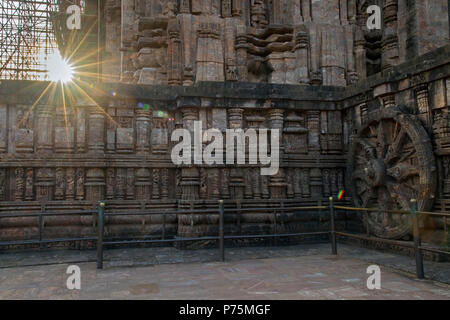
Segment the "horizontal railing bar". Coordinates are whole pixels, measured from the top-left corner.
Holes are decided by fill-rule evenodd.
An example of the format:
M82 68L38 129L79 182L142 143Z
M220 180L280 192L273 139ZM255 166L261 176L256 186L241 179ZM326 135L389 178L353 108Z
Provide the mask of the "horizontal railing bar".
M196 210L187 210L155 211L145 211L123 212L105 212L105 216L114 216L137 215L170 214L181 214L202 213L206 213L219 214L217 209L207 209L205 210L201 209ZM262 208L245 208L241 209L235 208L225 208L224 211L226 213L259 213L262 211L276 211L278 212L283 211L306 210L316 210L327 209L327 206L313 206L309 207L284 207ZM260 212L254 212L258 210Z
M223 238L228 239L237 239L256 238L264 238L294 236L313 235L321 235L330 234L329 230L326 232L318 232L300 233L280 234L276 234L256 235L240 235L226 236Z
M244 209L232 208L229 209L225 208L224 211L225 213L234 212L244 213L244 212L265 211L278 211L276 212L283 211L306 210L319 210L326 209L329 207L325 206L311 206L307 207L283 207L263 208L242 208ZM254 212L257 213L259 212Z
M422 250L432 252L444 254L450 255L450 251L444 251L439 249L428 247L419 246L421 247L418 247Z
M10 241L6 241L0 242L0 246L18 245L35 244L56 243L61 242L74 241L93 240L97 240L97 237L85 237L83 238L72 238L54 239L34 240L30 240Z
M398 214L410 214L410 211L402 210L386 210L379 208L357 208L353 207L341 206L335 205L334 208L337 209L352 211L357 211L376 212L382 212Z
M386 210L379 208L359 208L353 207L341 206L335 205L334 208L337 209L352 211L356 211L377 212L381 212L399 214L408 214L412 213L410 211L402 210ZM440 216L445 217L450 217L450 213L438 212L417 211L417 214L430 215Z
M417 211L418 214L431 215L445 217L450 217L450 214L449 213L437 212L431 212L421 211Z
M137 240L124 240L104 241L103 243L104 245L121 244L144 243L154 243L177 242L190 241L213 240L217 240L220 238L216 236L212 236L210 237L193 237L195 238L187 237L182 237L184 238L179 237L170 239L159 239ZM225 236L224 239L234 239L257 238L282 237L291 236L314 235L322 235L329 234L328 230L327 232L318 232L300 233L278 234L273 234L251 235L241 235Z
M336 234L339 235L364 240L373 240L383 242L389 244L397 245L400 246L413 248L414 247L412 242L401 242L393 240L371 237L363 236L355 234L343 232L336 231Z
M41 212L21 213L0 214L0 218L6 218L25 217L29 217L50 216L56 216L77 215L88 215L97 213L97 211L69 211L65 212Z
M103 245L124 244L145 243L165 243L176 242L191 241L212 240L217 240L220 238L216 236L217 237L209 237L187 238L177 238L167 239L137 240L125 240L105 241L104 240Z
M116 216L135 215L141 215L172 214L182 214L203 213L213 213L218 214L217 211L219 209L208 209L204 210L198 209L200 210L177 210L179 211L173 210L150 211L118 212L105 212L104 216Z

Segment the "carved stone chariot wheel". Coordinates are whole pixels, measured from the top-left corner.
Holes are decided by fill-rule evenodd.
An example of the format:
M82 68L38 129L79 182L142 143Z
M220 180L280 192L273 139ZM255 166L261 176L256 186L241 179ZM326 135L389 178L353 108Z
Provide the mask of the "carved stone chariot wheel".
M364 216L364 222L368 224L370 232L378 237L392 239L401 239L410 233L410 220L408 214L394 214L384 213L383 210L410 210L410 199L418 199L418 209L423 211L430 210L433 204L436 184L436 168L431 141L427 133L418 120L397 108L389 108L381 111L361 127L352 145L349 160L349 172L353 198L355 206L365 208L380 208L379 212L371 212Z

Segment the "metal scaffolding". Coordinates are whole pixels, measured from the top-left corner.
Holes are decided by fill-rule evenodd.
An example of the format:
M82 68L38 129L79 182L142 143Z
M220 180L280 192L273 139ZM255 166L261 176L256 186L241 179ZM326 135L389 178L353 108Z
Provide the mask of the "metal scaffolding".
M0 79L19 80L47 80L45 60L48 55L54 53L57 49L54 32L52 25L52 16L58 9L58 0L0 0Z

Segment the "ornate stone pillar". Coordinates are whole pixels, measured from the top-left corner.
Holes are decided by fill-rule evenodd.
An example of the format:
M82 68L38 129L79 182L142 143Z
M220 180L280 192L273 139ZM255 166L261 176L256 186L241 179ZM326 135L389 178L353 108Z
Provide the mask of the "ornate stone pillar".
M111 167L106 169L106 199L114 199L115 197L115 189L116 185L115 172L115 168Z
M135 169L133 168L127 168L126 188L126 199L129 200L133 200L135 197L135 178L134 173Z
M355 56L356 70L359 80L363 80L367 78L366 54L366 41L364 37L364 35L362 31L359 27L356 27L355 36Z
M83 106L80 106L76 107L76 117L77 121L76 128L76 152L79 153L84 153L86 150L86 114L85 109Z
M136 150L138 154L147 154L150 150L150 143L151 121L151 116L150 112L142 109L136 109Z
M89 107L89 116L88 121L89 129L88 127L89 132L88 139L88 148L89 152L98 153L103 153L105 145L104 137L105 131L105 123L104 110L97 106Z
M135 15L134 9L135 1L133 0L121 0L121 65L121 81L126 82L131 82L134 73L133 68L130 57L131 53L131 49L132 37L136 33L134 29Z
M252 170L252 178L253 194L253 198L256 199L261 199L261 188L260 177L261 177L259 168L255 168L253 169Z
M233 166L230 170L230 185L232 198L237 199L244 199L244 191L245 187L244 178L244 173L242 168L237 168ZM244 110L240 108L233 108L228 110L228 125L230 129L243 129L243 114Z
M422 122L429 131L430 133L433 122L432 115L432 111L430 110L429 99L429 92L427 84L422 84L417 86L414 90L416 99L417 111L419 117Z
M168 25L168 73L168 85L181 85L182 81L181 62L181 48L180 29L180 25L177 19L170 19Z
M162 115L157 114L159 113L153 112L152 123L152 128L150 136L151 138L151 149L153 154L166 154L168 150L169 146L168 127L168 119L164 114Z
M330 186L331 186L330 181L330 169L324 169L322 170L323 184L323 195L324 197L328 197L331 195Z
M85 172L84 168L77 168L76 171L76 199L79 200L83 200L85 195Z
M164 201L165 200L169 198L169 171L167 168L163 168L161 171L161 197Z
M301 179L302 197L305 198L310 198L311 194L310 183L310 169L302 169L301 172Z
M235 45L236 53L236 57L237 69L238 77L239 81L248 81L248 68L247 53L248 47L246 35L246 25L237 25L236 47Z
M53 125L52 116L55 109L51 107L46 105L38 105L37 108L37 142L37 152L53 152Z
M229 183L229 172L227 168L222 168L221 171L221 183L220 187L221 191L221 197L224 199L228 199L230 198Z
M399 64L399 49L397 29L397 12L398 8L397 1L399 0L386 0L385 2L383 15L384 17L384 24L382 42L382 70L389 69Z
M181 183L180 183L182 190L182 200L194 200L199 199L200 177L200 173L198 168L192 166L190 167L184 167L181 169L182 171ZM182 108L183 128L189 130L191 134L191 137L194 137L194 122L198 120L199 114L197 108Z
M55 134L55 152L60 153L70 153L74 152L75 148L75 135L74 120L74 116L72 108L64 108L61 106L56 108Z
M294 194L295 198L300 198L302 197L301 178L301 169L299 168L295 168L293 181L294 189Z
M55 194L54 199L57 200L64 200L65 190L65 183L66 181L65 172L64 168L58 167L60 168L56 168L55 181Z
M309 37L308 32L305 25L301 25L296 34L295 39L295 43L296 61L297 65L295 70L298 83L303 84L309 84L310 79L309 78L309 58L308 54L309 50Z
M24 199L24 169L19 167L15 169L15 193L14 197L15 201L23 201Z
M125 199L126 195L126 169L124 168L117 168L116 174L115 189L115 197L120 200L121 200Z
M25 199L26 201L30 201L34 199L34 173L33 168L27 168L25 174Z
M152 199L159 199L161 198L160 191L160 169L156 169L156 168L152 170Z
M74 200L75 198L75 170L72 168L67 168L66 171L66 200Z
M6 168L0 168L0 201L2 201L6 200L6 181L7 183L6 174Z
M8 126L7 127L8 118L7 116L8 112L8 108L6 104L0 104L0 153L6 153L8 148L8 130L7 132Z
M306 116L307 114L307 118L308 140L308 149L310 152L317 153L320 151L320 143L319 139L320 135L320 111L307 111Z

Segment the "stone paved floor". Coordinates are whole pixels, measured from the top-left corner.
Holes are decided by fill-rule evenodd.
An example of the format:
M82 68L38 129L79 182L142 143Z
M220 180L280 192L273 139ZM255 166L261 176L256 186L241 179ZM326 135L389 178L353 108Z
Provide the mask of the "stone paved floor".
M36 264L42 259L40 265L18 267L18 263L31 262L29 253L0 254L0 299L268 299L443 299L450 300L450 285L428 280L418 281L407 269L414 266L410 258L382 253L350 246L340 245L340 256L329 256L329 245L310 245L309 246L227 249L227 263L217 262L217 250L188 251L169 248L135 249L118 249L106 251L107 257L104 270L97 270L93 257L94 252L51 252L33 253ZM382 265L381 290L368 290L366 286L367 277L366 268L375 261ZM82 269L81 290L70 290L66 288L67 266L74 263ZM433 270L443 276L450 270L449 264L438 264L440 268L427 263L428 271ZM44 264L55 260L59 264ZM160 264L148 265L155 261ZM167 264L167 262L184 262Z

